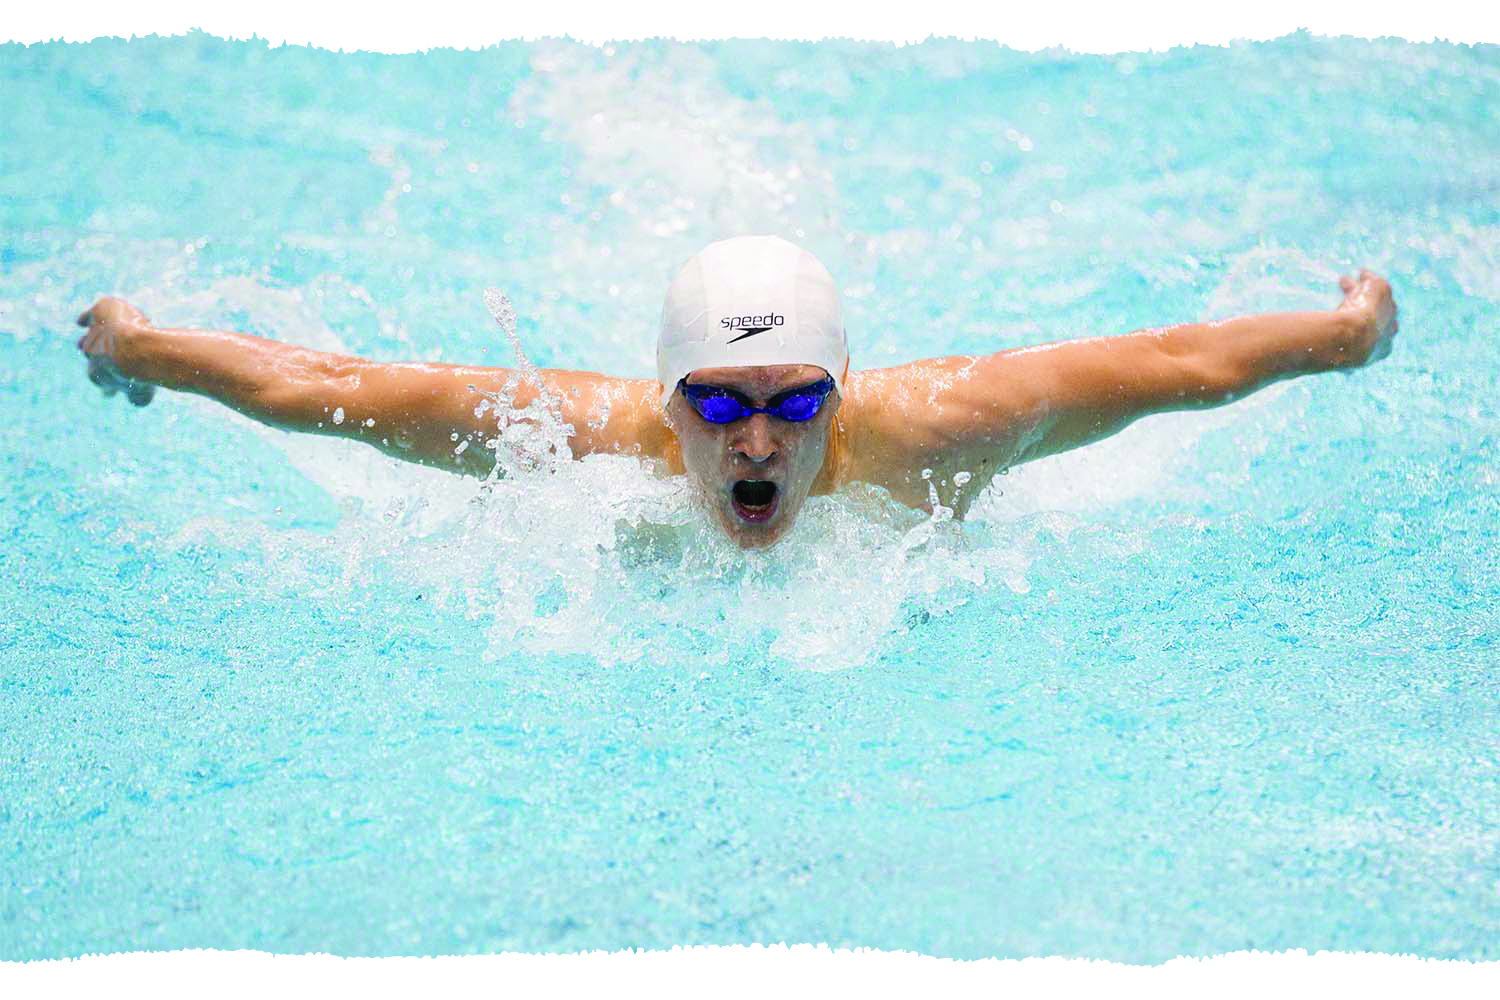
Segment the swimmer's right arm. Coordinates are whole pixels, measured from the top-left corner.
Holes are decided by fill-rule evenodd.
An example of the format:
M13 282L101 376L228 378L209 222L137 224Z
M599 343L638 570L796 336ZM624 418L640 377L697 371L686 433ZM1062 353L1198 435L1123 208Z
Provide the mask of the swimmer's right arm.
M164 329L153 326L139 310L120 299L104 297L77 319L87 330L77 343L89 360L89 377L108 395L123 391L138 405L147 405L155 386L207 396L261 422L286 430L339 436L364 441L397 458L482 477L493 469L496 455L488 445L496 436L498 419L492 397L509 387L510 406L523 410L536 399L536 389L509 369L426 363L387 363L305 349L243 333L193 329ZM650 404L656 383L582 372L540 371L548 395L560 401L563 420L575 428L569 442L575 455L597 452L632 453L653 457L662 444Z

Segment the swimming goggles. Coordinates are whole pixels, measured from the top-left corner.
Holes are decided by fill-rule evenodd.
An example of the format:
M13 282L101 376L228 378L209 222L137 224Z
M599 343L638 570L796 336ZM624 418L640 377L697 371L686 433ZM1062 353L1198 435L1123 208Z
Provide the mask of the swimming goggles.
M783 421L805 422L816 416L835 384L831 377L826 377L812 384L787 390L772 398L766 407L755 407L744 394L724 387L688 384L685 378L679 381L678 388L703 419L712 424L728 424L757 413L766 413Z

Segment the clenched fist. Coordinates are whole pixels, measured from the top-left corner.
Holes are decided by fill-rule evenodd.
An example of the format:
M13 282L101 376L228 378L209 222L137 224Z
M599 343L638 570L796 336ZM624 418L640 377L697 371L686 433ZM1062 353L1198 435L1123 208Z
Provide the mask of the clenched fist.
M155 392L155 384L131 376L134 358L132 350L133 342L142 332L151 329L151 323L138 309L121 299L105 296L78 317L77 324L88 329L76 342L86 357L88 377L109 397L122 390L136 407L150 404Z
M1390 352L1395 335L1398 331L1397 310L1390 285L1378 275L1366 269L1362 269L1357 280L1348 276L1340 277L1340 285L1345 297L1338 310L1353 313L1363 320L1357 351L1363 359L1361 363L1368 364L1385 358Z

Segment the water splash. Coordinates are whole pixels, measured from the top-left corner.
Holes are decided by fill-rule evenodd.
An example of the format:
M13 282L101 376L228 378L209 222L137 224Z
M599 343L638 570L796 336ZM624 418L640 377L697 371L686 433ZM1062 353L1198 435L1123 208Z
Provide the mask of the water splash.
M483 417L486 412L494 413L499 434L486 445L496 450L497 462L492 477L541 471L554 472L573 457L568 441L573 429L561 416L561 401L549 388L538 369L526 355L518 335L516 312L508 297L497 288L487 287L483 294L484 304L509 341L515 358L515 367L499 391L494 393L481 393L486 399L476 408L475 417ZM530 390L528 402L518 405L518 392L524 384Z
M508 297L497 288L487 287L483 293L483 300L492 317L510 342L516 358L517 368L533 385L541 386L535 365L530 362L523 349L518 336L516 312Z

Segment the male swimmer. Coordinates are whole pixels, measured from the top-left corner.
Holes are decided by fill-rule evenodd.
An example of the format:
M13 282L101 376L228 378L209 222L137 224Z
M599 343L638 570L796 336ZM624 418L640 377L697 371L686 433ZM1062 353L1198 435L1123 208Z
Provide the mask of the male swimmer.
M689 477L730 539L746 549L771 545L790 529L806 499L859 481L881 487L902 503L930 511L935 500L960 516L999 470L1103 439L1147 414L1222 406L1283 378L1362 366L1387 356L1398 328L1390 286L1368 270L1340 279L1344 302L1331 311L1264 315L1009 350L983 356L934 358L885 369L851 372L839 298L832 276L812 254L776 236L747 236L714 243L687 262L669 288L662 317L655 380L556 370L539 371L541 387L560 409L575 457L603 451L658 460L671 474ZM303 349L242 333L158 328L120 298L102 298L78 318L90 377L108 396L122 390L138 405L149 403L155 386L206 395L273 427L360 439L395 457L483 477L495 467L496 415L482 404L511 383L510 406L524 410L539 390L508 369L428 363L385 363Z

